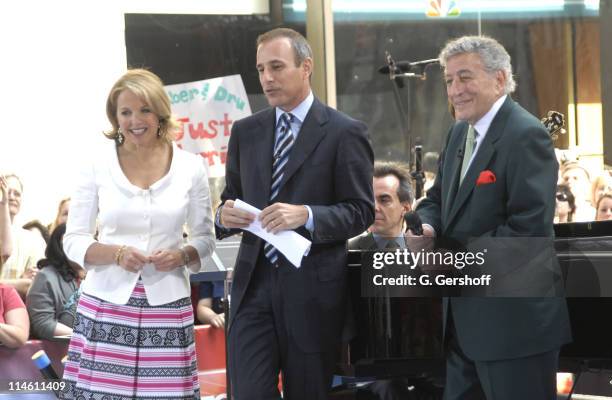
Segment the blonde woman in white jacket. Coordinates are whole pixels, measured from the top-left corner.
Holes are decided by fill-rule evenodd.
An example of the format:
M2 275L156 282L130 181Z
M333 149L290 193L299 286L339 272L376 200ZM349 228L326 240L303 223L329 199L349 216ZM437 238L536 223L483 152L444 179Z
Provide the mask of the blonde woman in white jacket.
M168 399L200 399L194 344L192 308L190 298L189 272L200 271L200 259L210 254L214 249L213 225L207 176L202 159L178 148L172 141L176 125L171 116L170 103L160 79L148 70L136 69L129 71L115 83L107 99L107 116L114 128L105 135L114 141L101 150L82 171L73 194L64 245L67 256L87 270L78 307L64 375L67 386L60 396L65 399L88 398L138 399L159 396ZM184 245L182 233L186 224L190 240Z

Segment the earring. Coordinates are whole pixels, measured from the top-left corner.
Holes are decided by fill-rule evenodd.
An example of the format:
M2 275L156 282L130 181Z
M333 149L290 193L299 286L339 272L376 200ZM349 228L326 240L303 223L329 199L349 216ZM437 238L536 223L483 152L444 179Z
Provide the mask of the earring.
M124 136L122 131L120 127L117 131L117 134L115 138L116 143L120 146L124 143L125 139L125 136Z
M159 124L158 127L157 133L157 137L160 138L162 135L161 128L161 124Z

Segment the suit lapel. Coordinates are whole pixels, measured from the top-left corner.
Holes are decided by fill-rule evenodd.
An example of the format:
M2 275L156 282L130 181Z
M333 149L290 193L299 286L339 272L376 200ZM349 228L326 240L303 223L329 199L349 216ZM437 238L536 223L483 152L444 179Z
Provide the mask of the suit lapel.
M458 175L453 183L455 183L451 188L456 188L456 195L449 204L450 208L446 226L449 226L476 186L476 182L481 172L489 165L490 161L495 153L495 142L505 133L506 123L514 101L508 96L494 118L485 137L480 146L469 168L461 185L457 188L458 182ZM455 162L458 166L456 173L460 173L461 163ZM463 137L465 142L466 127Z
M370 231L366 236L363 237L363 242L361 248L365 250L378 250L378 246L375 239L373 235Z
M325 135L325 130L323 126L328 120L328 116L324 106L315 98L313 103L302 125L296 141L293 147L285 169L283 178L281 182L281 192L286 183L305 161Z
M275 108L271 109L260 114L258 121L262 135L252 134L253 146L253 150L249 156L252 162L246 164L257 166L251 173L251 179L259 179L261 190L255 191L256 202L255 206L262 208L268 204L270 196L272 168L272 162L275 131Z

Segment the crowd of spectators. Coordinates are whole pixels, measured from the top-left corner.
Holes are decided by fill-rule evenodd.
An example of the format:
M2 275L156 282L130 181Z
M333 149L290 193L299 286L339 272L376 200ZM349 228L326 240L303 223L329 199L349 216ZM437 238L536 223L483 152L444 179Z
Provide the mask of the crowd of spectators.
M596 170L590 169L576 160L570 160L560 159L559 176L556 198L556 204L555 223L564 223L598 221L612 219L612 213L606 210L610 208L612 197L612 176L609 170Z

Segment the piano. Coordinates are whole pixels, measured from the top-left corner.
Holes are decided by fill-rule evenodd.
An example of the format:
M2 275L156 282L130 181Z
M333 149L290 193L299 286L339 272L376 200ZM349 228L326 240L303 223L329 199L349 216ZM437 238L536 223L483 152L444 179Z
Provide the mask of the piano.
M444 375L444 358L442 338L442 314L441 299L433 297L362 297L361 292L361 252L352 250L349 254L349 286L354 319L354 337L343 352L338 373L356 378L371 379L387 379L397 377L416 377L440 381ZM612 336L612 308L612 221L562 224L555 225L555 247L564 281L574 341L561 349L559 371L576 373L594 368L612 369L612 347L609 342Z

